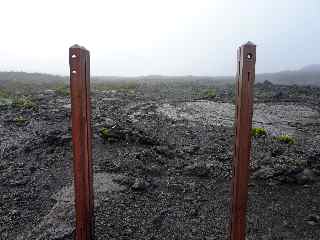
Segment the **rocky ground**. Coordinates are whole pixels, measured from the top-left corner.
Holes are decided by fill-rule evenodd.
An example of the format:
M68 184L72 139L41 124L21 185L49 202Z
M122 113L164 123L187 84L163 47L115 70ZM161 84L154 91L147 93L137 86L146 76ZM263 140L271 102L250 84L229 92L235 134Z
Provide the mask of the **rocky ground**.
M203 85L178 83L150 84L141 83L133 89L95 89L92 96L93 116L93 144L95 204L95 239L226 239L229 218L231 169L233 144L233 118L234 114L233 85L211 83L215 93L201 93ZM320 134L319 99L320 89L312 87L280 86L265 82L255 85L254 126L266 129L268 135L253 137L253 142L247 223L247 239L320 240ZM51 90L32 93L30 103L24 100L17 103L8 100L2 101L0 120L0 239L73 239L74 228L73 186L70 120L70 101L68 96ZM279 141L278 136L288 134L294 142L290 144Z

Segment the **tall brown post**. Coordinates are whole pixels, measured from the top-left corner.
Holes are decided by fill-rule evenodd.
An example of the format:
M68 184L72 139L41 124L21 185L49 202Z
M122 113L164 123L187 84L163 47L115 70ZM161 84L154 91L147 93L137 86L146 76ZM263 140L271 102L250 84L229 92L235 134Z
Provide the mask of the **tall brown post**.
M70 77L71 97L72 129L72 136L74 163L74 176L75 196L76 218L76 240L92 240L94 237L93 201L93 187L92 158L91 135L91 114L90 91L90 56L89 51L84 48L74 44L69 50Z
M249 42L239 47L237 57L236 94L235 92L236 101L235 124L235 138L232 183L232 197L231 212L230 235L230 240L245 240L246 220L246 213L248 194L249 164L250 160L251 140L252 117L253 109L253 86L255 78L256 46L253 43Z

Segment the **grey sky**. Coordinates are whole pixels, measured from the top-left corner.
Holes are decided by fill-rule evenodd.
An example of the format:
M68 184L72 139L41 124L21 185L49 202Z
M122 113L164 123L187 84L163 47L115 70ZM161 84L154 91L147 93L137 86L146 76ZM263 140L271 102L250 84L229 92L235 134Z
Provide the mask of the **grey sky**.
M92 75L145 75L152 74L175 75L234 75L235 69L236 47L249 40L257 44L257 72L271 72L289 69L295 69L311 63L320 63L320 0L314 0L206 0L130 0L126 1L118 0L95 0L85 1L57 0L53 1L45 0L2 0L1 5L0 71L9 70L17 70L63 74L68 74L68 48L75 43L83 45L91 51Z

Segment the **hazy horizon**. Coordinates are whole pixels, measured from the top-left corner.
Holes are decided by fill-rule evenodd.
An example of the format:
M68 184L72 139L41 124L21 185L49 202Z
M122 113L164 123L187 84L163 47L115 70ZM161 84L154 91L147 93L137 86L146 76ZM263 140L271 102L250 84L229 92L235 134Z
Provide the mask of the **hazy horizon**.
M91 53L91 71L93 76L121 76L125 77L155 75L178 76L233 76L235 72L236 48L249 40L257 44L257 73L269 73L287 70L297 70L306 65L320 63L320 47L317 43L320 39L320 29L317 23L319 16L320 2L315 0L304 1L292 0L257 2L246 0L236 2L232 1L149 1L91 1L87 5L80 1L38 1L34 0L23 2L13 0L2 3L2 12L0 19L3 24L0 51L0 71L14 71L37 72L68 76L68 48L74 44L84 45ZM89 19L84 18L85 13Z

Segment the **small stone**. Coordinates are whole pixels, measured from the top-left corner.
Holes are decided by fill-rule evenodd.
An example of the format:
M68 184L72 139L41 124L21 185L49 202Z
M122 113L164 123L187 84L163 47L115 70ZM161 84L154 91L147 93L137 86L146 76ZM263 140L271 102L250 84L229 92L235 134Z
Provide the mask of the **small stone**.
M134 184L130 187L134 190L139 191L145 191L148 187L150 184L143 179L139 178L136 178Z
M308 216L305 220L308 224L312 226L319 225L320 223L320 216L315 214L312 214Z
M105 118L105 119L104 123L106 127L111 127L115 125L114 119L113 121L111 118Z
M66 109L71 109L71 104L67 104L63 105L63 108Z
M196 152L200 149L200 146L195 145L191 145L191 146L184 147L183 150L183 151L187 153L192 154Z
M268 179L272 177L276 174L276 171L272 168L268 166L262 166L260 169L253 173L253 178L256 179Z
M167 216L172 210L173 209L166 208L168 209L164 209L157 214L156 215L152 220L152 223L154 227L159 228L160 228L163 222Z
M64 143L70 142L72 140L72 136L70 134L66 134L61 136L61 141Z
M46 94L48 94L53 95L56 91L52 89L48 89L43 92Z
M279 147L276 147L272 150L270 154L272 158L273 157L277 157L281 155L285 152L285 148L281 146L277 146Z
M187 175L191 175L201 177L207 177L209 176L211 171L210 170L210 165L208 165L204 163L196 163L185 167L184 170L184 171Z
M170 146L159 146L155 147L155 150L158 154L163 155L169 158L173 158L175 154L174 151L173 151L168 147Z
M154 164L152 165L151 166L147 168L148 173L153 176L160 176L161 174L161 167L157 165Z
M299 173L295 176L297 183L303 185L309 183L311 183L315 181L316 177L314 173L311 169L305 169L300 173Z
M151 183L154 188L155 186L155 188L160 186L161 184L161 179L158 177L154 177L156 178L153 178Z
M135 183L135 179L133 177L129 176L123 176L118 179L114 180L115 181L121 185L124 185L131 186Z

